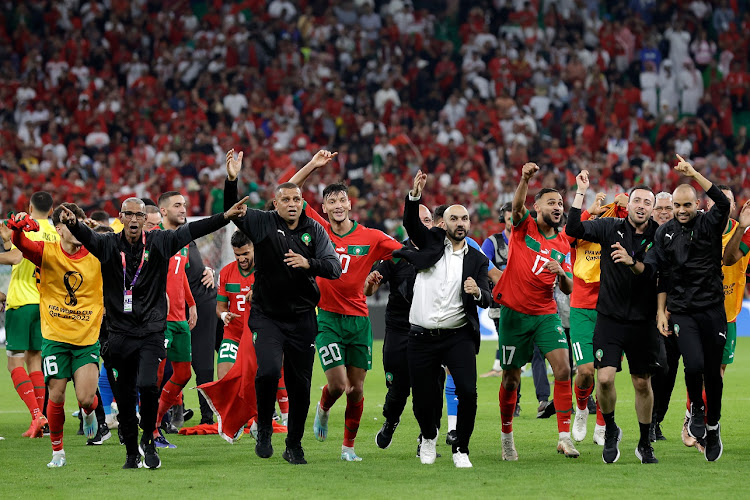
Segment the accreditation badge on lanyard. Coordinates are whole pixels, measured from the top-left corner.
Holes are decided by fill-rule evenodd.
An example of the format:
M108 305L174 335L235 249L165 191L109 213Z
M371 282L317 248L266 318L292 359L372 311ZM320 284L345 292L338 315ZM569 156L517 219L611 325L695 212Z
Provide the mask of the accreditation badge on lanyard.
M145 232L142 233L143 250L139 266L129 287L126 286L125 278L126 272L126 258L124 252L120 252L123 268L123 286L124 294L123 313L132 313L133 309L133 288L138 278L144 264L146 248L146 241Z

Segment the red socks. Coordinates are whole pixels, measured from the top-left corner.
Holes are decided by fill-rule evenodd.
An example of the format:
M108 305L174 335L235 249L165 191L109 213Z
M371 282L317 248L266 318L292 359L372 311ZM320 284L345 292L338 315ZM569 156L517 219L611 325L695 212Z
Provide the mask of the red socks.
M32 381L26 371L23 367L17 367L11 371L11 377L15 388L19 396L23 401L25 403L31 414L32 419L34 419L41 414L39 406ZM42 396L42 404L43 400L44 396Z
M328 391L328 385L323 387L320 403L321 409L324 411L329 411L338 398L338 397L334 398ZM347 406L348 409L348 403Z
M37 405L41 410L44 406L45 394L46 389L44 380L44 376L42 371L37 370L33 372L29 373L29 378L33 384Z
M282 378L279 386L277 389L277 394L276 396L279 407L280 413L285 414L289 414L289 405L288 394L286 388L281 385Z
M49 399L47 407L47 414L50 431L50 437L53 451L61 451L63 448L63 431L65 419L64 403L56 403Z
M99 403L98 396L95 395L92 404L88 407L81 407L81 409L85 411L85 414L89 415L94 411L95 411L98 406Z
M360 423L363 410L364 397L357 402L353 402L347 397L347 404L345 412L345 425L343 445L347 447L353 447ZM323 391L327 392L326 387Z
M587 408L588 399L593 391L593 383L590 387L582 389L575 385L575 391L577 407L579 410L583 410Z
M499 401L501 420L501 431L504 433L511 433L513 429L512 426L513 416L517 401L517 390L507 391L501 384L499 392Z
M180 396L183 389L191 377L191 362L172 362L173 374L164 386L160 397L156 423L157 427L161 424L163 417L169 409L180 401Z
M553 399L555 407L558 427L558 432L570 432L570 421L572 410L572 391L570 381L571 380L563 381L554 380L554 388Z
M606 426L605 421L601 411L600 408L598 401L597 400L596 407L596 425L601 426Z

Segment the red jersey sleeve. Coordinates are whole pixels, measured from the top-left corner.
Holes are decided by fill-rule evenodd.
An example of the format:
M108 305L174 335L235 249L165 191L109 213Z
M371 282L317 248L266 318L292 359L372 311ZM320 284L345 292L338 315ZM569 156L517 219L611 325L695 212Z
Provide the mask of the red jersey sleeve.
M743 255L747 255L750 250L750 230L746 230L744 234L740 243L740 249L743 254ZM14 233L14 237L15 239L15 235Z
M192 307L196 305L194 298L191 291L188 278L186 274L187 273L183 273L183 284L185 295L185 299L189 307Z
M311 206L308 202L304 202L304 210L306 215L311 218L315 220L322 225L325 230L327 231L329 227L329 223L315 210Z
M379 240L377 243L376 260L388 260L392 259L392 255L393 251L397 250L402 248L402 244L388 235L378 230L379 236Z
M14 244L20 250L23 255L23 257L30 261L38 267L42 266L42 259L44 247L44 241L32 241L26 237L23 231L13 231L12 240Z
M217 300L220 302L228 302L228 295L225 288L227 280L228 270L229 272L229 266L234 265L231 263L221 269L219 277L218 284Z

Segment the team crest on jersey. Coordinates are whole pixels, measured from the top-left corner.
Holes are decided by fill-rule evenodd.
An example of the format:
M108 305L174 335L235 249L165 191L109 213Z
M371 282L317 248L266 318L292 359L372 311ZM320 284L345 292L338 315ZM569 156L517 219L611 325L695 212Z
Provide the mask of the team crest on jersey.
M603 355L603 351L602 349L598 349L595 354L596 359L601 362Z
M387 384L388 383L392 383L393 379L394 378L392 373L390 372L386 372L385 376Z
M310 246L309 245L311 242L311 237L309 233L304 233L301 237L301 239L306 246Z
M562 326L559 325L556 327L558 331L561 335L564 334L564 330Z
M149 250L145 250L144 253L144 262L148 262L149 260L149 254L150 254Z
M679 336L680 329L680 325L678 324L674 324L674 333Z
M254 345L256 342L257 336L257 332L253 332L252 337Z
M357 256L363 256L369 254L370 245L347 245L347 254Z

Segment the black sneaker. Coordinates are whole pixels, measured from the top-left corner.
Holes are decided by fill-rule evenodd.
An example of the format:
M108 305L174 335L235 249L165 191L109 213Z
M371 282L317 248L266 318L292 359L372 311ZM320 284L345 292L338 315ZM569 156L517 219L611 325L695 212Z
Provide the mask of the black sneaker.
M77 435L84 435L83 426L82 412L79 408L78 414L79 426L77 433Z
M605 431L605 440L602 456L604 463L614 463L620 458L619 443L622 437L622 430L617 426L615 431L611 432L608 430Z
M705 453L706 461L715 461L719 459L723 452L723 445L720 434L720 423L719 426L716 430L707 430Z
M537 413L537 418L543 419L548 418L555 414L555 409L553 401L541 401L538 408Z
M111 433L106 423L104 423L99 425L97 432L94 438L87 440L87 446L102 445L103 442L111 438Z
M457 432L456 430L452 430L447 433L446 438L446 444L450 446L457 444L458 440Z
M593 397L594 396L589 396L587 403L587 408L589 412L590 415L595 414L596 414L596 403Z
M263 458L270 458L273 454L273 450L271 437L273 433L271 429L259 429L255 448L255 452L258 457Z
M688 431L689 435L696 439L703 439L706 437L705 414L705 408L702 406L697 406L695 403L691 403L691 416Z
M122 429L119 425L117 431L120 445L124 445L125 443L124 438L122 433Z
M209 425L213 425L215 423L212 417L210 418L202 418L200 422L201 425L205 424Z
M165 434L177 434L179 433L179 429L172 424L173 423L167 421L163 421L160 427L161 431Z
M656 422L654 428L656 441L659 441L666 440L666 438L663 434L661 429L660 422Z
M520 416L521 410L520 404L516 404L513 415L514 415L514 419L515 418Z
M652 443L656 441L656 436L655 431L656 423L657 422L653 421L649 424L649 442L653 442Z
M379 448L383 449L387 449L391 445L394 432L399 424L399 422L392 423L386 420L383 425L380 431L376 435L376 443Z
M143 467L150 469L157 469L161 467L161 462L154 443L153 439L146 441L141 441L139 448L139 451L143 459L142 461Z
M658 459L654 455L654 450L650 443L644 446L644 445L639 444L635 450L635 454L638 459L644 464L658 463Z
M189 409L184 409L183 414L183 424L188 421L192 419L194 415L194 410L187 408Z
M48 437L50 434L49 426L48 424L44 424L44 425L42 428L42 432L44 437Z
M123 465L122 469L134 469L141 468L142 466L141 462L138 455L127 455L125 464Z
M291 447L287 446L285 450L282 454L282 457L289 463L293 465L304 465L308 462L305 460L303 448L299 445Z

